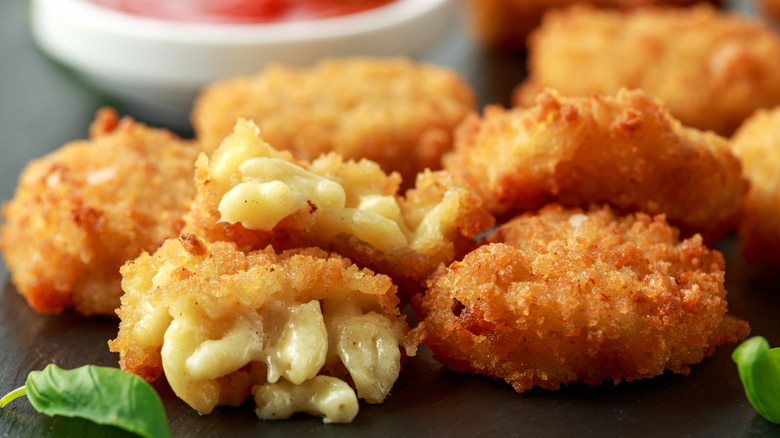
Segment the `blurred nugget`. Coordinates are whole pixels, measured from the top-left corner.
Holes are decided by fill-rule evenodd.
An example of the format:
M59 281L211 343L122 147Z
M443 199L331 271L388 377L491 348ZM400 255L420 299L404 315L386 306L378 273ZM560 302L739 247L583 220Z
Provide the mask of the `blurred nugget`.
M487 244L446 268L441 267L429 282L429 289L418 304L423 320L413 331L412 338L431 348L437 358L454 370L485 374L506 380L519 393L534 387L553 389L578 380L594 386L608 379L616 383L661 375L666 369L687 375L689 366L712 354L716 346L745 339L749 332L748 324L727 315L724 284L724 261L720 252L705 248L699 235L679 242L677 230L667 224L660 215L653 218L642 213L619 218L608 208L596 208L586 211L551 205L536 213L522 215L500 227Z
M745 200L744 216L739 228L739 233L742 240L744 256L753 261L768 261L780 266L780 106L770 110L760 110L746 121L735 134L731 142L735 153L741 160L745 174L752 184Z
M273 64L254 77L239 77L218 82L206 88L195 103L192 120L198 139L211 151L232 131L237 118L252 119L260 128L264 139L277 149L291 151L295 158L310 161L327 152L337 152L347 160L365 158L377 162L386 173L396 171L401 174L405 186L413 186L417 172L440 169L440 156L451 147L453 127L476 105L474 93L465 81L449 68L420 64L401 58L349 58L323 61L310 68L302 69Z
M526 39L533 29L539 25L545 12L554 8L561 8L580 3L586 3L596 6L626 9L656 5L688 6L703 0L549 0L469 0L468 5L473 31L480 40L487 45L505 48L522 48L526 46ZM709 0L709 3L720 4L720 0Z
M2 207L3 223L0 229L0 245L14 285L36 311L57 313L71 306L85 315L96 314L115 315L121 293L119 268L128 260L137 257L142 250L153 251L167 238L177 236L184 223L182 218L195 191L193 177L197 148L166 130L150 128L129 118L120 119L112 109L102 109L90 129L90 140L74 141L40 159L31 161L22 173L14 198Z
M699 232L707 238L719 236L736 226L748 182L742 178L740 163L732 153L728 141L715 134L685 127L669 115L665 107L642 92L622 90L615 96L563 97L553 90L546 90L537 97L535 106L508 110L498 107L487 107L483 119L472 113L457 130L454 152L444 157L444 166L458 181L471 187L493 214L505 218L555 202L570 206L587 207L590 203L608 204L621 212L642 211L652 215L663 213L671 223L688 235Z
M665 103L672 115L688 126L704 130L712 130L722 135L731 135L741 122L759 108L780 104L780 41L774 31L767 25L735 13L723 13L705 5L687 9L656 8L622 12L584 7L577 7L549 12L541 26L531 38L528 62L529 78L515 93L514 104L526 106L531 105L537 92L549 86L567 95L613 94L622 87L642 90Z

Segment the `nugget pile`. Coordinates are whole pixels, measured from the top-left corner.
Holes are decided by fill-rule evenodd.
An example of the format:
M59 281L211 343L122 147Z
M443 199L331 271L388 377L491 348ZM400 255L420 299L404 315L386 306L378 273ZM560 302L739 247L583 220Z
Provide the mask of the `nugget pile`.
M455 370L488 374L508 381L519 393L536 386L553 390L574 380L596 385L605 380L626 381L660 375L666 370L687 374L690 364L697 363L717 345L742 339L748 334L747 324L725 315L724 262L720 253L703 247L699 236L679 242L677 232L659 216L654 218L642 213L618 218L608 207L584 211L551 205L534 214L522 215L498 228L489 243L468 254L463 260L439 269L429 280L429 289L418 305L424 319L414 330L415 340L430 347L442 361Z
M742 206L767 207L761 190L776 191L754 158L769 148L747 125L735 141L755 189L751 190L729 142L716 134L684 126L658 101L643 91L621 89L614 94L571 96L550 88L535 95L532 106L507 109L489 105L482 116L473 111L474 93L451 71L404 60L355 58L327 61L305 70L273 65L255 77L225 80L203 91L192 116L198 138L191 143L108 112L99 114L91 141L75 143L31 164L24 172L15 198L4 207L0 243L18 289L38 311L56 312L72 306L84 314L117 312L121 322L109 349L120 354L120 368L152 381L164 375L177 396L204 415L220 405L239 405L252 396L260 419L279 419L304 411L330 422L350 422L358 412L360 399L377 404L387 397L405 361L422 343L450 368L503 378L519 392L535 387L554 389L577 380L590 384L652 377L669 370L685 374L719 345L745 338L749 325L727 314L723 256L703 243L724 235L740 223ZM398 308L410 302L420 323L411 329ZM709 17L710 9L697 9L687 17ZM745 220L743 237L755 229ZM591 10L574 8L570 14L589 14Z

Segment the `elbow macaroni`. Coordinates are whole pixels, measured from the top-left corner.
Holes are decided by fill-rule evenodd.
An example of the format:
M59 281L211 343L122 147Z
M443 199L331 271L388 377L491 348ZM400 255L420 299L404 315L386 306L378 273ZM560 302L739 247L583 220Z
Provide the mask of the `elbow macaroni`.
M381 250L408 245L409 232L402 221L399 208L392 196L370 195L357 197L358 203L353 207L347 206L347 193L341 185L273 155L274 150L259 138L257 128L249 122L239 122L235 135L255 139L256 148L246 150L243 157L236 153L222 154L215 157L215 168L221 170L213 176L219 180L241 180L225 193L218 207L222 220L229 223L240 223L247 229L270 231L285 217L301 212L308 212L316 217L314 232L319 233L327 240L340 233L351 234Z
M251 320L244 317L238 318L227 332L219 339L204 339L197 326L198 322L186 316L176 317L166 331L161 355L163 367L170 384L176 394L200 412L208 413L216 406L220 398L219 389L214 387L216 379L228 375L252 362L261 362L266 365L268 382L274 383L283 378L296 386L315 377L325 362L328 342L326 328L316 300L305 304L281 302L270 303L261 313Z
M335 355L346 368L357 390L358 396L372 403L380 403L389 392L400 372L401 355L398 346L399 338L403 335L383 316L375 312L366 313L352 300L341 300L336 302L324 301L324 312L329 321L329 332L331 355Z
M323 421L327 423L346 423L351 422L358 412L358 401L354 391L346 382L334 377L320 375L299 385L284 381L259 385L253 388L256 407L255 411L258 417L267 420L286 419L296 412L304 412L323 417Z

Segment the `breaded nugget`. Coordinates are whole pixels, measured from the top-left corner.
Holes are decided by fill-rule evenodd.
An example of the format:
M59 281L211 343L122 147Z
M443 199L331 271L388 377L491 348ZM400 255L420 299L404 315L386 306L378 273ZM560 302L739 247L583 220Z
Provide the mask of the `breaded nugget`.
M504 48L524 48L526 44L526 39L533 29L539 25L545 12L552 9L565 7L581 3L587 3L595 6L626 9L656 5L668 5L685 6L704 1L715 4L720 4L721 0L468 0L469 16L473 32L484 44Z
M184 223L182 218L195 191L193 177L197 148L166 130L152 129L129 118L119 120L115 110L100 110L91 128L91 139L72 142L40 159L31 161L22 173L14 198L4 205L2 213L4 222L0 230L0 247L16 288L37 312L55 313L71 306L85 315L96 314L114 315L121 294L119 269L125 261L135 258L142 250L153 251L167 238L178 235Z
M258 416L267 419L285 418L294 412L304 411L325 417L325 421L350 422L358 410L357 396L373 403L381 402L388 394L400 371L403 356L400 346L409 328L397 308L396 288L389 278L355 266L348 259L314 248L286 251L277 255L272 248L246 253L237 250L235 244L226 242L208 243L191 234L184 234L178 239L169 239L152 255L145 253L122 268L124 296L118 313L121 319L118 337L109 343L111 350L120 354L121 368L150 380L157 378L164 371L167 380L176 394L200 413L209 413L216 405L227 404L237 406L254 393Z
M243 250L261 249L270 244L277 250L298 247L316 246L342 254L360 265L390 276L403 290L418 288L439 263L449 263L477 246L474 237L492 227L493 218L466 188L456 185L445 171L423 172L417 177L417 185L402 197L398 193L400 179L396 173L386 175L376 163L367 160L345 161L336 153L325 154L311 163L294 161L287 151L278 152L261 138L258 127L240 118L233 132L214 153L210 159L202 154L197 163L196 178L198 191L192 212L188 214L186 230L212 241L233 241Z
M469 85L451 69L413 62L402 58L348 58L322 61L311 68L301 69L274 64L253 77L239 77L215 83L204 90L195 103L192 121L197 136L207 148L215 149L232 130L237 118L252 119L261 129L263 137L278 150L290 150L297 159L312 160L326 152L337 152L347 160L365 158L375 161L388 173L396 171L402 175L405 186L413 186L417 173L427 168L440 169L440 155L451 147L453 127L477 104Z
M726 315L723 255L704 246L699 236L679 242L677 230L667 224L660 215L653 218L642 213L618 218L608 207L583 211L550 204L536 214L524 214L501 226L488 243L447 268L441 267L429 281L429 289L419 303L423 319L409 338L430 347L438 358L454 370L485 374L508 381L518 393L536 386L553 390L574 380L596 385L606 380L627 381L661 375L666 369L687 375L690 367L712 353L715 346L744 339L749 331L747 323Z
M730 136L741 122L759 108L780 104L780 41L774 31L767 25L736 13L726 13L701 5L690 9L655 8L625 12L579 7L550 12L531 38L528 62L529 79L515 92L514 101L517 105L531 105L538 91L547 87L555 88L565 95L612 94L621 88L640 89L665 102L671 113L685 125Z
M745 198L743 219L739 228L739 234L742 240L744 256L753 261L765 261L780 265L780 113L780 106L770 110L760 110L746 121L735 134L731 141L734 152L741 160L745 174L751 183L750 190Z
M587 207L591 203L608 203L622 212L641 211L651 214L665 213L670 223L681 228L687 236L698 231L707 237L719 236L736 225L747 183L742 177L739 161L732 153L726 140L714 134L684 127L669 115L666 108L640 91L621 90L616 96L563 97L549 89L538 96L534 107L508 110L488 106L482 119L475 115L468 117L458 129L454 153L444 157L444 166L457 180L470 186L493 214L508 218L519 212L536 209L553 200L571 206Z

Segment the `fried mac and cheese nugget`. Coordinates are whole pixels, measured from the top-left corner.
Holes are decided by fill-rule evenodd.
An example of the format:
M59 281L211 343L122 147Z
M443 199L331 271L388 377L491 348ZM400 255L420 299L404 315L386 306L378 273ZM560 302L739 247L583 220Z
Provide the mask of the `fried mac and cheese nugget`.
M727 141L719 136L684 127L669 115L663 106L640 91L621 90L616 96L562 97L556 92L548 90L539 95L533 108L505 110L499 107L487 107L483 119L471 114L458 129L454 152L444 157L444 166L455 179L472 187L494 214L509 218L519 212L535 209L555 200L566 205L586 207L591 203L608 203L622 212L643 211L649 214L665 213L670 223L681 228L687 236L697 231L707 237L718 236L736 225L747 183L741 176L741 168Z
M546 87L554 88L566 95L612 94L621 88L640 89L666 103L671 114L687 126L729 135L758 108L780 104L780 39L769 26L734 13L723 13L709 7L699 6L689 9L647 9L623 12L577 7L549 13L539 29L532 37L528 61L529 78L516 92L514 100L517 105L532 105L538 91Z
M165 130L150 128L129 118L119 119L114 110L104 109L99 112L91 128L91 139L72 142L42 158L30 162L22 174L14 198L3 206L3 224L0 228L0 245L14 285L34 309L40 312L59 312L71 306L85 315L96 314L114 315L121 293L119 268L128 260L136 257L143 250L154 251L166 238L177 236L184 223L182 217L196 191L193 183L194 163L198 152L194 146Z
M485 374L506 380L519 393L536 386L553 390L575 380L596 386L605 380L628 381L660 375L666 370L687 374L690 367L712 353L715 346L744 339L750 331L746 323L726 315L723 255L702 245L699 235L679 242L676 229L667 225L662 216L651 217L642 213L617 218L610 209L568 210L553 204L536 213L520 216L500 227L489 243L433 275L421 304L422 322L412 331L412 339L430 347L437 357L454 370Z
M163 374L176 394L200 413L209 413L217 405L227 404L237 406L254 393L258 416L265 419L280 419L301 411L323 416L326 422L350 422L358 410L357 397L377 404L387 396L400 371L403 354L400 346L409 328L397 308L396 288L388 277L355 266L348 259L314 248L286 251L277 255L272 248L246 253L237 250L233 243L221 242L209 244L191 234L184 234L178 239L168 239L153 256L145 253L122 268L124 295L118 313L121 319L118 337L109 343L111 350L120 353L120 368L151 380Z
M655 5L665 5L687 6L701 1L699 0L468 0L469 16L472 25L473 31L480 40L487 45L505 48L524 48L526 44L526 39L533 29L539 25L546 11L556 8L561 8L580 3L587 3L595 6L625 9ZM709 3L720 4L720 0L708 0Z
M745 122L732 138L731 144L735 153L741 160L745 174L751 182L750 189L745 199L743 219L739 228L739 234L742 240L744 256L752 261L765 261L780 265L780 179L777 174L780 167L780 106L770 110L760 110Z
M365 57L323 61L306 70L279 65L269 66L255 77L240 77L219 82L205 89L195 104L192 121L196 134L207 148L215 149L232 130L237 118L252 119L261 129L264 139L278 149L291 151L297 159L312 160L326 152L337 152L347 160L365 158L375 161L387 172L398 171L407 187L413 184L417 173L427 168L440 169L440 155L451 147L453 127L477 104L469 85L453 71L447 68L415 63L404 58L374 59Z
M340 253L361 265L391 276L399 286L415 288L420 286L439 263L450 263L476 246L474 237L491 227L494 219L465 188L455 185L447 172L423 172L418 177L416 187L408 191L404 197L398 196L399 178L397 174L386 175L377 164L367 160L345 161L336 153L325 154L311 163L295 162L286 151L278 152L261 138L257 125L240 119L233 132L208 160L203 154L197 162L196 177L198 192L186 229L211 241L233 241L243 250L260 249L270 244L276 249L315 246Z

